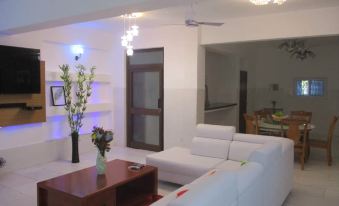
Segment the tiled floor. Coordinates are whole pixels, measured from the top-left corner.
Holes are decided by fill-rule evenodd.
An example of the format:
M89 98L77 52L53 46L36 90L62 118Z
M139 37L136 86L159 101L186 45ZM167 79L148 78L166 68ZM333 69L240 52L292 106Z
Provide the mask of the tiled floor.
M331 167L327 167L324 160L324 156L322 152L316 151L312 153L310 160L307 164L304 171L300 171L298 162L295 164L294 187L291 193L283 206L339 206L339 164L335 164ZM36 183L40 181L64 174L94 165L96 156L95 151L81 156L81 163L76 165L72 164L68 161L58 161L45 164L30 168L20 170L4 175L0 176L0 206L36 206ZM146 155L152 152L146 151L115 147L107 156L109 160L118 158L136 162L144 163ZM159 193L164 195L178 188L178 185L168 183L160 182L159 187Z

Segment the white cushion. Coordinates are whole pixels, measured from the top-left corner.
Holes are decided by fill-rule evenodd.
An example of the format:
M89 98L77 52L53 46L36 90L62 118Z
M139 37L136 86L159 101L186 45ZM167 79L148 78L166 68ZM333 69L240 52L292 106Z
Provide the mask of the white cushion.
M221 206L230 205L237 201L237 190L234 186L238 183L236 183L236 176L234 173L224 172L214 174L195 184L192 184L188 191L181 196L176 198L167 205L172 206L205 206L209 205L214 206Z
M256 150L250 155L249 160L250 161L256 162L261 164L266 168L268 169L268 167L272 166L274 162L280 160L282 155L281 150L281 144L274 142L269 142L265 144L260 148Z
M196 131L196 135L197 137L201 137L217 139L230 140L230 142L233 138L233 134L235 133L235 127L229 126L214 125L204 124L198 124L197 127Z
M205 157L203 156L193 155L190 153L190 149L178 147L174 147L167 150L157 153L151 154L146 156L146 164L154 166L161 170L166 172L170 172L189 176L198 177L204 174L208 171L215 167L215 166L223 161L223 159L217 158Z
M228 158L229 160L240 161L248 160L252 152L261 147L262 147L262 144L248 143L247 142L233 141L230 145L230 149Z
M191 154L196 155L225 159L227 159L229 148L231 141L225 140L206 138L196 137L192 139Z
M282 144L282 151L283 153L287 151L288 153L291 147L293 148L294 142L291 140L287 138L286 138L271 136L258 135L248 134L235 133L233 138L235 142L236 141L240 141L245 142L262 144L270 142L274 142Z

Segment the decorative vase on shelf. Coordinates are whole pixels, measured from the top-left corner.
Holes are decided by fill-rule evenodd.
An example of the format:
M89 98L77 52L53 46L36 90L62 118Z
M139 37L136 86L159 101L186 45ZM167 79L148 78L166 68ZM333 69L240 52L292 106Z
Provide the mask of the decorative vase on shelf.
M107 162L106 157L103 156L100 151L99 151L97 155L96 164L96 168L98 176L99 175L104 175L106 171L107 166L106 163Z

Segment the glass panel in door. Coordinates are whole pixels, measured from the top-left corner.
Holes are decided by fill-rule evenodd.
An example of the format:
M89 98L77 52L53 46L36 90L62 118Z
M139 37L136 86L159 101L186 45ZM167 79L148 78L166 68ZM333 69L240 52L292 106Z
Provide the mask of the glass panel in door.
M133 88L133 105L131 105L135 108L157 109L160 105L159 106L160 94L160 76L159 72L154 72L148 71L150 72L133 72L132 82Z

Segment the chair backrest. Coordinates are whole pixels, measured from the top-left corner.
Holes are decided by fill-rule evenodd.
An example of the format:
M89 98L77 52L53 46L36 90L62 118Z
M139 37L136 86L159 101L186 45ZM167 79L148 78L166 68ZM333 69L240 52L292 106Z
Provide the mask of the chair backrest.
M300 111L291 111L290 113L290 117L294 119L298 119L308 121L306 122L310 123L312 119L312 112Z
M258 134L258 130L257 129L258 122L256 118L247 114L243 114L246 124L246 134Z
M288 125L288 129L286 133L286 137L294 141L296 145L301 143L301 137L303 133L306 134L307 132L307 122L304 120L288 118L286 119L284 119L281 121L282 125ZM303 130L300 130L300 126L303 125Z
M265 119L269 122L273 121L272 120L272 113L270 111L263 109L264 110L259 110L254 112L254 115L257 120L260 120L264 118Z
M338 120L338 116L334 116L331 121L330 124L330 125L328 133L328 144L330 148L331 146L333 137L336 124Z

